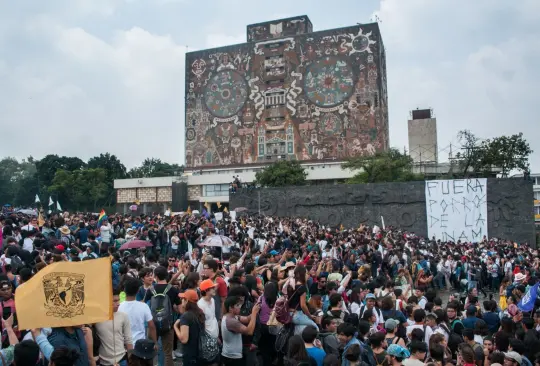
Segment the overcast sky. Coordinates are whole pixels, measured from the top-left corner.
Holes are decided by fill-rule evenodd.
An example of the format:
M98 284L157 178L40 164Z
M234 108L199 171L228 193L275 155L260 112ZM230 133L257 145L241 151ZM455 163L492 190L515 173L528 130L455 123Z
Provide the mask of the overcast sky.
M538 117L540 74L540 0L333 0L274 0L270 1L238 0L36 0L22 1L0 0L0 157L11 156L21 158L32 155L38 159L49 153L80 157L85 160L102 152L115 153L129 168L152 156L173 163L184 163L184 59L186 49L194 50L245 42L246 25L284 17L308 14L316 31L368 22L376 13L381 21L382 37L387 50L390 129L390 145L403 149L407 144L407 123L410 109L432 107L438 121L438 139L441 161L447 158L449 145L457 143L456 134L461 129L469 129L483 138L523 132L535 151L531 159L532 171L540 174L540 121Z

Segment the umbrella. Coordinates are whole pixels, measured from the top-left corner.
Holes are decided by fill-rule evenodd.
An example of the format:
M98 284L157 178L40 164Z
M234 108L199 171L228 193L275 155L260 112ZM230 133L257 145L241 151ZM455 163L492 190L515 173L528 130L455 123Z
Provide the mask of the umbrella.
M223 246L227 247L235 245L234 244L234 242L228 237L220 235L215 235L208 237L203 241L201 245L206 246L219 247L223 247Z
M138 249L136 248L151 247L152 245L152 243L142 240L133 240L123 244L119 249L119 250Z
M249 210L245 207L238 207L234 209L234 211L239 212L243 212Z
M137 207L138 209L137 205L132 205L128 208L132 211L137 211Z

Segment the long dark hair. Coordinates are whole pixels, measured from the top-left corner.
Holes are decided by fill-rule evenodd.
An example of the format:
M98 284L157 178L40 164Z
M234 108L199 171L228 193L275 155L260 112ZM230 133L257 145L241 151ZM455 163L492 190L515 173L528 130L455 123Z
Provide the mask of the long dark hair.
M204 313L195 302L188 301L185 308L186 312L192 312L197 318L199 322L204 323L205 323L205 317Z
M293 335L289 340L288 349L288 354L287 356L289 360L293 360L297 362L304 361L309 361L310 359L306 349L305 344L301 336L297 335Z
M273 282L269 282L265 285L264 290L264 300L269 307L273 308L277 299L278 293L278 289L275 283Z

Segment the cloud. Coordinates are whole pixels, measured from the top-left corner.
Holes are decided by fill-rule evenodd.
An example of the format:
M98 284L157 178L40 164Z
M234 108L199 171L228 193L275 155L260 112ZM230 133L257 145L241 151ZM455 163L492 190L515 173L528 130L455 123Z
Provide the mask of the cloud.
M469 129L479 136L485 138L522 132L536 152L531 158L533 170L540 171L540 144L535 136L540 136L540 126L535 122L534 101L537 97L535 91L540 80L540 71L532 65L540 59L540 32L531 26L540 19L540 3L533 1L510 3L503 1L452 2L424 0L401 1L397 0L383 0L376 14L382 19L381 28L387 53L390 114L391 144L398 147L407 146L407 120L409 110L417 108L433 108L438 120L438 139L441 159L448 159L449 147L453 142L455 153L456 133L462 129Z
M407 145L407 121L410 109L432 107L438 119L440 156L444 159L459 130L467 128L483 138L523 131L536 153L532 159L533 171L540 171L540 129L537 122L537 87L540 83L540 72L537 67L540 60L540 2L533 0L510 2L503 0L452 1L438 0L394 0L370 1L340 0L339 6L330 7L303 0L294 2L282 0L257 4L243 0L235 0L231 3L218 2L212 7L186 0L75 0L71 1L52 0L31 5L14 1L0 13L0 120L3 129L0 156L24 157L30 154L38 158L50 153L88 158L107 151L115 154L131 168L150 155L171 162L184 162L184 94L186 45L192 50L242 43L246 40L245 25L276 18L280 14L294 15L309 14L316 30L342 26L368 20L374 14L378 14L387 57L391 145L402 148Z

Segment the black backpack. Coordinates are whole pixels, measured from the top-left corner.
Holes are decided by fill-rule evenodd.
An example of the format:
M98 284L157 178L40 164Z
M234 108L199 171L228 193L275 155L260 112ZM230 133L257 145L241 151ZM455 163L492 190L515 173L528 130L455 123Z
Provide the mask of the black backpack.
M171 284L168 284L162 293L157 293L153 287L151 287L151 291L153 295L150 301L150 307L157 333L161 334L165 333L169 331L173 328L173 315L172 306L170 298L167 293L171 288Z

